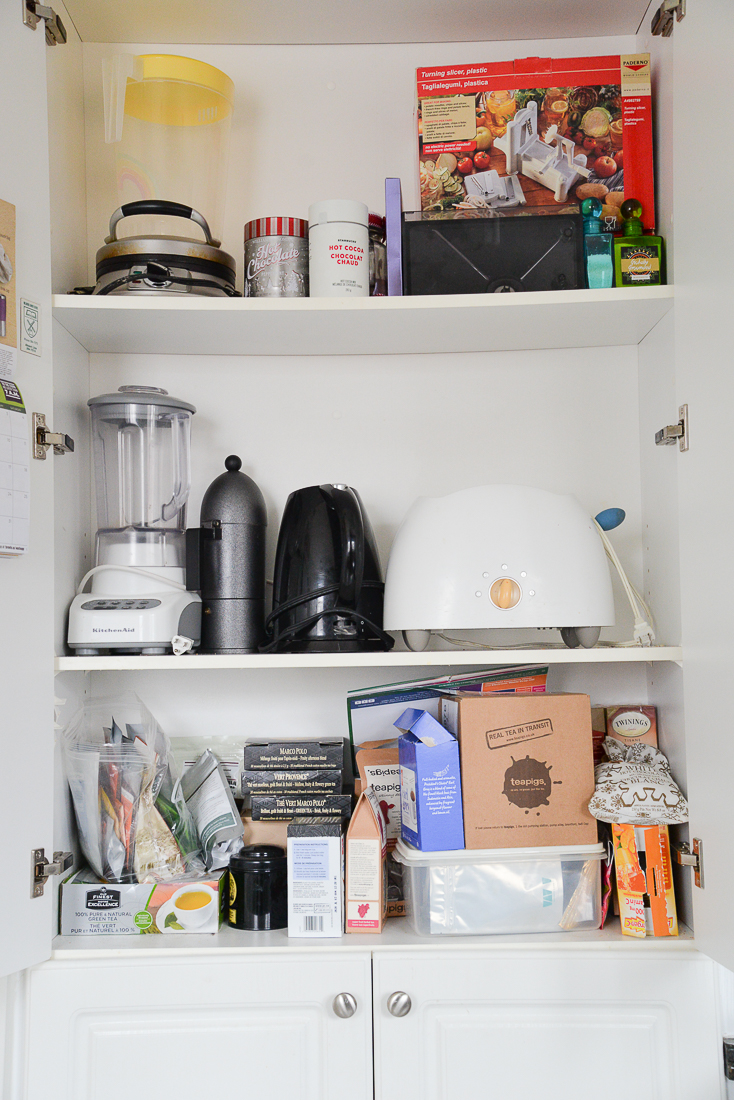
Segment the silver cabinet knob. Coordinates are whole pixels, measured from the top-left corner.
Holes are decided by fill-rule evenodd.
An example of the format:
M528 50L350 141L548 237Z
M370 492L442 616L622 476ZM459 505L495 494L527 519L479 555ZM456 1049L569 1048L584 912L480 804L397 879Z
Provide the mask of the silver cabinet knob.
M387 1000L388 1011L395 1017L404 1017L410 1012L412 1005L411 997L406 993L401 991L396 991L391 994Z
M348 993L340 993L334 998L333 1005L333 1011L339 1017L345 1019L352 1017L355 1013L357 1009L357 1002L355 997Z

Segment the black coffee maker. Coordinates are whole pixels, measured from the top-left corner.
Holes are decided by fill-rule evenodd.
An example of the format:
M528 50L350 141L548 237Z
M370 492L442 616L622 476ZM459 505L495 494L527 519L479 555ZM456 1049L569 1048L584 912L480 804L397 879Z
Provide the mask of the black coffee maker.
M382 630L384 588L374 534L356 489L340 484L325 484L298 489L288 497L279 532L274 573L273 609L266 622L266 633L271 640L263 648L263 652L351 652L392 649L395 640Z

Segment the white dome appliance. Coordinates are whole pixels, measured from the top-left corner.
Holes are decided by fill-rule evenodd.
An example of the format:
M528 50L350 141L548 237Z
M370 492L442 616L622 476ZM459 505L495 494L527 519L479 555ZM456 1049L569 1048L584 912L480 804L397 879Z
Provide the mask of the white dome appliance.
M403 632L408 647L417 651L425 648L432 632L450 629L560 628L566 645L590 647L597 643L601 628L615 624L612 584L604 545L594 520L574 497L523 486L489 485L462 490L443 497L420 497L411 507L397 533L390 553L385 586L384 629Z

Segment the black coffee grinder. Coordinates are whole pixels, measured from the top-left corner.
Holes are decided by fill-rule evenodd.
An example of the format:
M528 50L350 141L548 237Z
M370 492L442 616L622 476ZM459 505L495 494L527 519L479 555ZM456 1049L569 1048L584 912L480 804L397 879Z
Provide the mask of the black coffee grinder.
M200 652L211 654L237 654L257 652L264 639L265 543L267 515L263 494L253 480L241 471L242 460L234 454L225 459L226 472L218 476L205 492L201 505L200 528L187 530L187 588L200 592L202 603L202 628Z

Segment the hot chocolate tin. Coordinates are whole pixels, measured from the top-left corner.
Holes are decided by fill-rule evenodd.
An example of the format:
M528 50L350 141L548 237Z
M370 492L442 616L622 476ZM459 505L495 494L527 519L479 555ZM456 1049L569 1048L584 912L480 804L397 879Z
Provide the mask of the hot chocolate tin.
M309 295L308 266L308 222L299 218L271 217L252 220L244 226L244 258L245 262L244 297L300 297Z

